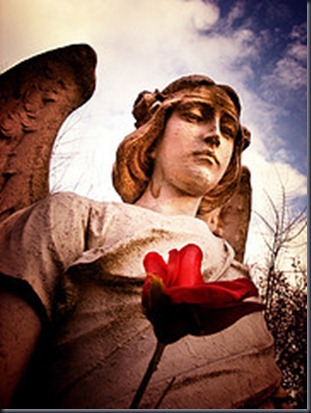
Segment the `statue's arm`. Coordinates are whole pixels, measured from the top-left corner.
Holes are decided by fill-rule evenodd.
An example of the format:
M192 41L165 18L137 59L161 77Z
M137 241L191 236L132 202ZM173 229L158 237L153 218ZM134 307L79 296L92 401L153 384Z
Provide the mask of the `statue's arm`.
M10 402L17 387L26 369L35 348L41 329L41 322L33 307L28 304L25 300L15 293L0 288L0 387L0 408L9 408Z
M95 86L95 77L96 55L92 48L87 45L72 45L41 54L22 62L0 75L0 222L14 212L43 198L49 193L49 164L54 141L60 127L69 114L84 103L92 96Z

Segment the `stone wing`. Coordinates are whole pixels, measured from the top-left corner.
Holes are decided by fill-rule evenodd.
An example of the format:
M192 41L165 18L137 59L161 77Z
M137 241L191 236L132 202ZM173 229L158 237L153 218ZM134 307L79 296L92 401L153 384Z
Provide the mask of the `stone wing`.
M54 141L63 122L70 113L83 104L92 96L95 86L95 80L96 54L90 46L83 44L79 44L56 49L36 56L22 62L0 75L0 221L16 211L33 203L46 196L49 192L49 163Z
M236 191L230 200L224 205L206 214L199 217L207 222L213 233L222 237L228 241L235 251L237 260L243 262L247 237L251 212L251 203L252 191L250 179L250 172L247 167L243 166L241 179Z

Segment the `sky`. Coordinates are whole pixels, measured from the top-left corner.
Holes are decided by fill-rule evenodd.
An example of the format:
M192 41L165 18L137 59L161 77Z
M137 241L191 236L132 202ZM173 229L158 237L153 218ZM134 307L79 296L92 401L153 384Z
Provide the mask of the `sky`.
M239 94L242 104L242 123L252 131L252 143L243 155L243 164L248 166L252 172L253 210L246 257L251 264L258 256L258 250L262 250L262 228L257 217L261 214L268 218L271 210L267 201L267 193L278 206L282 185L285 189L290 204L299 209L307 205L307 1L300 0L167 0L0 0L0 72L5 71L19 62L42 52L75 43L87 43L94 48L98 56L96 91L90 101L72 115L64 122L55 145L51 166L51 191L72 191L100 201L120 200L111 183L111 171L116 149L120 141L135 128L131 113L133 102L140 91L161 89L178 77L193 73L206 74L217 82L231 85Z

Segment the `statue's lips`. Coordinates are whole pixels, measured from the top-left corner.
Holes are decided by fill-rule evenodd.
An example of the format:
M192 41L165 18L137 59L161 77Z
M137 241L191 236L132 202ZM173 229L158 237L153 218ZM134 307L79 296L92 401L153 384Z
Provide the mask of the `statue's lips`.
M194 157L198 159L199 160L205 161L210 164L214 164L219 165L219 163L218 159L213 151L209 150L199 150L201 151L197 151L193 152Z

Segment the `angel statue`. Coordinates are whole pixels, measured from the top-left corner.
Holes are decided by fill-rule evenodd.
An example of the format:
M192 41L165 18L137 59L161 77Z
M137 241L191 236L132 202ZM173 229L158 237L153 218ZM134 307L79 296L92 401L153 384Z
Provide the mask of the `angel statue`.
M250 142L250 133L240 122L241 105L237 93L229 86L217 84L206 75L188 75L175 80L161 91L140 93L134 104L135 130L119 144L113 169L113 183L123 202L98 202L73 193L49 193L49 161L54 140L64 119L92 96L95 84L96 54L89 45L73 45L36 56L17 65L1 75L0 116L0 250L1 309L0 316L0 396L2 408L59 409L205 409L282 408L287 396L281 386L282 376L274 358L273 340L264 322L262 304L243 259L251 205L250 172L241 165L241 154Z

